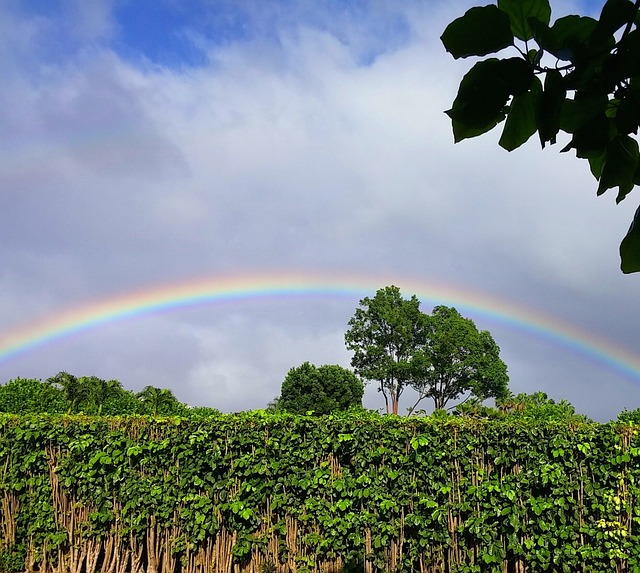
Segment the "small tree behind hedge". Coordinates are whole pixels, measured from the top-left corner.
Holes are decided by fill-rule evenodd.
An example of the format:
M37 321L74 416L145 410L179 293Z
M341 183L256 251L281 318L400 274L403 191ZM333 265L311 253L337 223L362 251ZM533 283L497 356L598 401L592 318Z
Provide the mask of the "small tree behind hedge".
M327 414L337 411L346 410L352 407L361 406L364 392L364 384L353 372L338 365L325 365L318 367L305 361L300 367L291 368L287 374L281 386L281 394L277 401L277 409L299 414L304 414L310 410L317 414Z

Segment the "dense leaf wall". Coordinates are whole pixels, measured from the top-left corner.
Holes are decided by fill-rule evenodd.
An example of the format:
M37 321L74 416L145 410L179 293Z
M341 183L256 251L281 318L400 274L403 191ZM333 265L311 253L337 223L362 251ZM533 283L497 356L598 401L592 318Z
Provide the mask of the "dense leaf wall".
M195 572L342 570L447 572L638 571L640 567L640 539L638 494L640 445L634 426L586 424L574 426L507 421L485 422L455 418L415 419L369 415L306 417L257 413L222 415L203 421L171 419L0 416L0 570L86 573Z

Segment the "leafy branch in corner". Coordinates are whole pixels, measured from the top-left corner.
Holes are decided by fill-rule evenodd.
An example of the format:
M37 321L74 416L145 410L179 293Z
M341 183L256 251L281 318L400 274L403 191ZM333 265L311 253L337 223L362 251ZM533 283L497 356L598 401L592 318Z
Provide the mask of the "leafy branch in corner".
M548 0L498 0L497 5L474 7L448 25L441 37L444 46L456 59L497 53L513 47L518 55L501 59L492 57L476 62L463 78L451 109L446 112L451 119L455 142L486 133L504 121L499 145L509 151L515 150L537 132L542 146L555 143L560 130L570 135L570 141L561 151L575 150L576 156L588 160L591 172L598 182L597 195L613 188L618 188L617 203L623 200L635 185L640 185L640 152L636 138L640 122L640 0L606 0L598 19L586 16L570 15L558 19L551 25L551 7ZM621 268L624 273L640 272L640 207L620 246Z

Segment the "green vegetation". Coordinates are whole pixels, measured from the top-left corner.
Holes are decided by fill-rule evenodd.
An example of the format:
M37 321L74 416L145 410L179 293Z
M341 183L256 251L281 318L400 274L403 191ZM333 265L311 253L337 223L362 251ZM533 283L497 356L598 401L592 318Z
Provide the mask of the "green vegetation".
M0 515L0 571L110 573L298 572L381 571L433 573L524 573L640 570L640 465L639 410L621 413L617 423L594 424L564 400L557 402L542 393L512 395L507 388L507 368L492 337L452 308L437 305L430 316L420 311L418 298L404 299L394 285L360 301L345 337L357 373L376 381L395 414L404 387L417 389L419 399L434 399L434 415L419 417L382 416L362 409L363 383L356 373L336 365L315 366L307 362L287 372L279 398L265 411L226 415L207 407L191 408L177 400L170 390L148 386L135 395L118 382L62 372L44 381L17 378L0 387ZM443 406L462 396L451 416ZM483 404L488 397L495 397L495 408Z
M451 117L455 142L485 133L505 121L499 144L509 151L516 149L537 132L542 146L554 144L560 131L570 135L570 141L561 151L575 150L577 157L588 160L591 172L598 181L597 195L613 188L618 188L617 202L621 202L640 180L640 152L636 138L640 122L640 3L627 0L606 0L598 19L570 14L551 23L551 7L548 0L498 0L498 4L472 8L446 28L441 38L446 49L456 58L488 55L508 49L514 56L502 58L492 57L476 62L462 80L451 109L446 112ZM640 272L640 208L620 247L621 267L624 273Z
M367 413L314 416L258 412L235 415L214 415L206 420L171 418L0 415L0 571L154 571L158 573L221 571L342 571L420 571L425 573L637 571L640 567L640 439L633 425L548 422L513 417L487 421L443 415L424 418L405 418Z
M448 402L466 394L482 400L492 397L501 398L507 396L507 367L499 356L499 348L488 331L478 331L472 320L463 317L453 308L436 305L431 316L422 312L416 295L404 300L397 286L389 286L377 291L375 297L362 299L349 323L349 328L344 337L348 349L355 352L351 363L357 374L368 380L377 381L384 397L387 413L397 414L400 396L408 385L418 392L418 401L409 409L412 413L420 401L428 397L432 398L436 409L444 408Z
M16 378L0 386L0 412L15 414L45 413L54 414L60 413L113 416L118 415L141 415L186 416L195 415L201 417L206 416L205 411L218 412L214 409L190 408L177 400L170 390L147 386L138 395L124 389L119 381L113 380L106 381L94 376L77 377L65 372L61 372L46 380Z
M640 408L630 411L626 409L618 415L617 419L621 422L627 423L631 423L640 425Z
M300 366L289 370L282 384L281 394L277 401L277 409L298 414L304 414L311 411L317 415L328 414L356 407L362 407L362 399L364 392L364 384L353 372L338 365L325 365L318 367L306 362Z
M501 419L524 420L541 423L556 422L564 424L571 423L592 423L592 421L584 415L576 413L574 406L565 400L556 401L550 398L543 392L536 392L532 394L521 393L516 396L510 394L502 399L497 400L497 407L493 408L483 404L477 399L470 400L456 406L453 414L460 416L487 419ZM628 422L637 420L623 419L619 416L618 420Z
M16 378L0 386L0 412L15 414L42 413L64 413L70 411L70 405L63 391L53 383L32 379Z
M411 410L423 399L429 397L433 399L435 409L443 409L449 402L467 393L481 401L490 398L502 399L508 395L507 383L508 383L507 367L499 356L500 349L488 331L479 331L472 320L462 317L455 309L444 306L436 306L431 315L425 317L423 334L418 349L418 361L415 376L410 385L419 393L419 399Z
M345 342L348 349L354 352L351 364L357 374L364 379L379 382L378 391L383 394L387 413L398 414L398 405L401 394L412 379L415 366L414 358L420 342L424 316L419 309L420 302L414 294L410 299L403 299L397 286L388 286L378 290L373 298L364 297L349 322L349 328L345 335Z

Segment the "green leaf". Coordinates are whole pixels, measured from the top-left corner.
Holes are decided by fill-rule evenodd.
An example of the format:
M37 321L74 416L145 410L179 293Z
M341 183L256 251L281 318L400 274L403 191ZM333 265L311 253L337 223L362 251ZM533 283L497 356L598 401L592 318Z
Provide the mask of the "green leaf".
M475 64L467 74L462 78L457 96L453 103L453 107L445 113L452 119L455 142L484 133L504 119L505 113L505 107L511 95L519 95L525 93L531 85L534 79L533 72L527 63L521 58L513 58L501 60L493 58Z
M542 90L542 85L536 77L533 85L535 89L513 98L503 131L498 144L510 152L525 143L537 130L536 117L536 113L537 100Z
M533 32L529 23L529 18L534 18L538 21L547 24L550 22L551 12L551 8L548 0L498 0L498 8L508 14L512 33L521 40L526 41L533 37Z
M601 116L605 114L609 101L605 95L597 95L594 97L589 97L580 99L566 100L562 103L560 114L560 129L568 133L574 133L584 126L588 122L597 116Z
M602 169L606 158L606 152L604 152L600 155L596 156L591 156L587 158L589 162L591 174L597 179L600 179L602 173Z
M626 135L619 135L612 140L607 149L607 155L603 166L599 184L597 194L600 195L610 188L619 187L619 193L616 199L617 204L623 200L627 194L631 191L634 185L634 179L638 166L638 162L640 155L638 144L636 140Z
M636 272L640 272L640 208L637 209L629 229L620 246L621 265L621 269L623 273L627 274Z
M456 59L471 56L482 56L499 51L513 44L514 40L508 15L493 5L481 7L474 7L467 11L462 17L458 18L449 24L440 38L445 48Z

